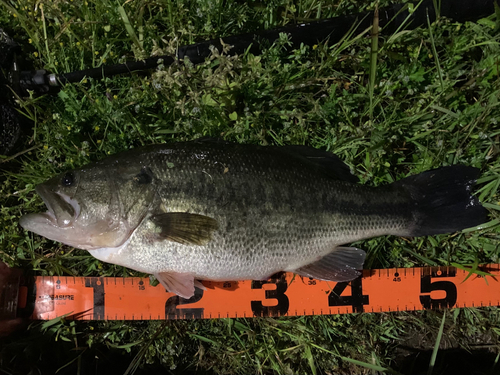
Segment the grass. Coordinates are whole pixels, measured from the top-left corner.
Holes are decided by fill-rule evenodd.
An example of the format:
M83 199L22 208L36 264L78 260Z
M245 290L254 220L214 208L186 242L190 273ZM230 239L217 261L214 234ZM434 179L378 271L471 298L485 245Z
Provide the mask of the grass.
M20 150L29 150L0 165L3 171L0 188L1 209L0 258L11 265L34 271L37 275L130 276L136 273L122 267L101 263L88 254L22 231L17 222L22 214L42 209L41 199L34 194L34 186L57 173L143 144L188 140L207 135L241 143L276 144L305 144L330 150L343 159L364 184L381 185L439 166L461 163L481 168L477 194L491 211L491 221L479 229L455 234L411 239L388 237L372 239L356 245L368 251L366 268L488 263L500 261L499 195L500 175L499 148L500 48L495 15L475 22L460 24L443 18L416 30L398 30L394 35L379 35L375 60L370 35L349 35L336 45L303 46L292 53L285 53L286 35L259 56L247 55L232 57L216 54L199 66L183 64L159 69L150 76L135 74L98 81L89 79L66 87L54 96L20 98L17 108L34 123ZM151 366L173 373L195 372L224 374L365 373L404 371L402 348L412 342L419 351L432 349L439 340L442 348L459 347L474 351L478 339L491 353L499 349L500 315L498 308L456 309L445 315L434 311L270 319L225 319L209 321L143 322L76 322L61 320L48 323L33 323L28 330L2 346L0 367L8 373L25 373L36 368L63 373L92 373L93 369L139 373ZM364 10L364 2L343 0L326 4L317 0L253 2L200 0L195 2L165 0L121 3L109 0L56 2L25 0L0 0L0 23L23 47L24 54L37 69L66 72L176 51L175 47L211 38ZM494 355L475 369L492 374L499 358ZM440 350L432 367L433 374L446 373ZM391 3L381 0L379 8Z

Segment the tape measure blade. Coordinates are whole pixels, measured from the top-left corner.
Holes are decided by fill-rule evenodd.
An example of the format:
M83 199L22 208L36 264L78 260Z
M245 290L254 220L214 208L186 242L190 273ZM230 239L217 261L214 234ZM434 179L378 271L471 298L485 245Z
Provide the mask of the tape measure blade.
M32 318L44 320L65 316L71 319L98 320L190 319L229 317L251 317L338 314L357 312L406 311L455 307L489 305L500 306L500 265L490 265L482 268L494 275L485 278L474 275L463 282L469 272L450 267L433 267L402 269L365 270L362 277L347 283L325 282L302 277L289 273L281 273L268 280L259 281L215 282L203 281L206 290L196 289L195 295L187 301L167 291L161 286L151 286L148 278L62 277L36 277L36 302Z

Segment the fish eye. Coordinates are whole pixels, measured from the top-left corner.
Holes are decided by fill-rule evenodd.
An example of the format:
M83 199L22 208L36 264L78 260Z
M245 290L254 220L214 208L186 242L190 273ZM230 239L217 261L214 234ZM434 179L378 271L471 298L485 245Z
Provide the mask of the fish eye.
M75 179L73 173L69 172L67 172L63 177L61 183L62 181L62 185L67 186L69 186L73 185Z

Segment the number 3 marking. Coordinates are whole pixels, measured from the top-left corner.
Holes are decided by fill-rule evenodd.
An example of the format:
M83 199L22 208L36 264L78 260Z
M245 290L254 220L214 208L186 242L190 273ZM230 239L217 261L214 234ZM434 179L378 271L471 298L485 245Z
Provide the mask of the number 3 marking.
M251 301L251 308L254 315L259 317L276 316L281 316L287 314L289 307L289 301L288 297L285 293L288 286L286 279L286 275L283 273L279 279L275 278L263 281L252 281L251 289L262 289L263 285L268 284L276 284L276 290L265 290L265 299L277 299L278 301L277 305L273 306L264 306L262 301Z

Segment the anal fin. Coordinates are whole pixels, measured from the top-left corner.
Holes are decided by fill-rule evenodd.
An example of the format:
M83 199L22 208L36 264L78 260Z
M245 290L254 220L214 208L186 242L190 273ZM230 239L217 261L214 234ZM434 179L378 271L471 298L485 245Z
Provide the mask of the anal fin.
M307 265L295 270L294 272L301 276L315 278L313 279L340 282L345 282L353 280L361 274L358 270L362 270L366 254L364 250L352 247L337 247L334 251L315 262Z
M199 280L194 280L194 287L200 289L204 291L207 290L207 289L203 283Z
M165 288L169 292L174 293L179 296L183 298L187 299L191 298L194 294L195 290L195 286L200 288L200 283L194 280L194 275L187 273L163 272L159 273L155 273L154 275L157 279Z

